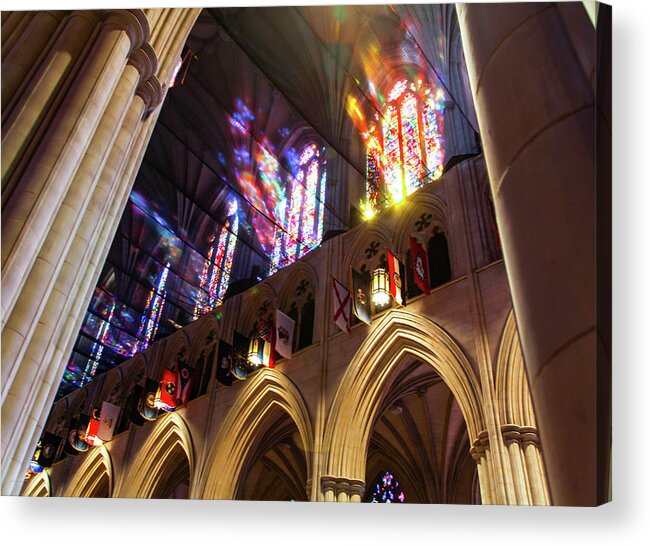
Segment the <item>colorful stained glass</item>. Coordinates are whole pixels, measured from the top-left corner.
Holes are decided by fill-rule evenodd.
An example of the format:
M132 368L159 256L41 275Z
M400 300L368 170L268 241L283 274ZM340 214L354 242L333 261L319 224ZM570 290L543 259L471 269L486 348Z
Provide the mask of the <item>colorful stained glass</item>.
M380 161L381 151L380 146L376 137L371 137L367 145L366 166L366 177L367 211L365 214L366 217L370 217L381 211L383 199L381 183L381 159Z
M385 472L383 476L378 481L373 489L371 503L405 503L405 494L400 488L398 480L389 472Z
M290 208L287 225L287 232L285 246L285 263L293 263L297 257L300 221L300 214L303 202L304 188L302 184L304 175L300 170L297 177L293 179L293 183Z
M407 93L402 100L401 109L402 160L405 184L405 191L408 196L421 186L421 158L420 135L418 121L417 99L413 93Z
M398 116L398 112L394 106L390 105L386 110L385 117L383 124L383 129L385 164L385 181L387 189L393 202L398 202L402 200L404 195L401 158L400 147L400 126Z
M225 294L229 285L239 225L239 219L237 213L237 201L233 198L228 204L226 221L220 232L216 248L213 246L209 249L200 280L200 287L194 310L194 319L203 314L213 309L222 303Z
M315 215L317 196L318 172L318 164L317 160L313 160L310 164L305 178L306 182L304 205L302 210L301 241L303 243L300 254L300 257L317 245L315 233Z
M366 201L361 203L365 217L370 218L382 209L386 203L397 203L426 183L442 176L444 155L442 134L443 122L443 93L438 91L435 101L430 94L431 90L419 80L417 85L401 79L389 91L382 121L382 144L377 139L374 126L370 126L368 132L362 135L366 142L367 161L366 184Z
M319 206L318 213L317 242L320 243L323 237L324 223L325 200L326 182L327 182L325 168L321 176L320 189L319 199L318 208Z
M107 321L103 323L100 331L99 342L93 344L93 350L86 369L80 381L80 386L90 382L93 378L95 374L104 350L104 346L106 345L110 326L115 309L115 302L113 302L111 308L108 319Z
M293 169L293 174L288 177L288 198L283 200L276 209L278 222L273 238L273 247L269 272L271 274L292 263L317 246L321 242L323 231L323 219L325 207L325 192L326 184L325 159L322 160L320 151L315 144L310 144L303 149L300 156L292 149L288 149L288 160Z
M134 354L147 348L155 336L157 331L164 308L166 295L165 286L169 272L170 265L168 262L159 275L156 285L150 292L145 309L143 313L137 336L139 340L134 347Z
M407 88L408 84L408 80L404 79L406 80L401 80L395 83L391 90L387 93L387 102L392 102L400 97Z
M316 154L317 148L315 144L306 147L301 154L299 158L299 166L303 166Z
M428 97L423 106L423 135L426 159L426 164L430 180L434 180L438 178L442 175L444 159L443 140L443 100L434 101L433 97Z

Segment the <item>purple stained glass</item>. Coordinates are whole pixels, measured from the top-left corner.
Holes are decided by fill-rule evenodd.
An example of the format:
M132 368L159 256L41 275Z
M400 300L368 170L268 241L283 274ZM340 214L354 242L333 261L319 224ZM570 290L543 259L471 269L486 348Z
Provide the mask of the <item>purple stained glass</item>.
M401 490L398 480L390 472L386 471L378 480L374 485L371 501L373 503L405 503L405 496L404 491Z

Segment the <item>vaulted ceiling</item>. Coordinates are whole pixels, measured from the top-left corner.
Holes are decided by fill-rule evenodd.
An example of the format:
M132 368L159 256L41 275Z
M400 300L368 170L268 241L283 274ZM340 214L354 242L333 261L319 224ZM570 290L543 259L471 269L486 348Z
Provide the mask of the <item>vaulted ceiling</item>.
M402 78L422 80L441 89L466 124L472 125L473 114L454 88L453 66L459 62L460 44L454 5L205 8L190 35L174 87L170 89L96 287L58 393L62 395L87 381L95 360L98 374L116 365L142 347L142 323L155 289L165 275L165 300L156 336L164 337L193 319L194 306L202 289L200 278L215 238L224 227L235 199L240 222L229 293L251 285L269 274L269 243L277 223L273 210L285 189L263 185L254 158L264 151L278 160L280 187L294 172L301 149L315 143L326 163L327 182L324 209L326 235L351 228L351 207L356 207L365 185L365 154L362 133L375 114L381 115L389 85Z

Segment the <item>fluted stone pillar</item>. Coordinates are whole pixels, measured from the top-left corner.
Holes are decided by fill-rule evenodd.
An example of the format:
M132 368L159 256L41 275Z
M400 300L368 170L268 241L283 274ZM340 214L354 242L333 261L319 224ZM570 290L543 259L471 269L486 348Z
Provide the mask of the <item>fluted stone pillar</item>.
M528 505L532 504L531 494L527 471L524 460L521 444L521 434L519 426L510 424L501 426L504 440L508 450L513 479L518 505Z
M100 18L98 12L85 10L73 12L64 19L63 26L50 50L31 79L29 87L18 97L5 107L3 98L2 155L2 206L4 214L6 204L20 182L20 175L30 157L25 157L29 147L38 142L46 128L44 124L45 119L54 115L53 108L57 102L59 93L76 73L75 69L86 52ZM37 17L28 13L27 17Z
M48 129L39 148L27 150L28 162L37 166L24 172L14 195L3 209L3 228L6 210L17 223L21 217L20 205L36 200L37 207L22 216L27 227L44 228L42 241L32 249L32 257L21 264L29 277L24 289L7 308L13 312L2 316L16 328L3 328L2 494L18 494L26 467L41 432L93 290L153 130L169 76L200 9L154 10L162 27L155 29L157 38L150 44L144 42L149 34L147 18L141 10L97 12L97 25L89 31L94 37L72 62L81 64L81 69L67 73L74 81L63 81L49 88L52 94L67 90L54 119L70 130L66 133L61 127ZM61 156L48 163L57 144ZM28 195L29 188L42 190L37 197ZM53 131L60 142L47 142ZM53 203L41 202L48 191ZM15 338L16 330L22 330L21 340ZM60 193L51 194L56 183ZM179 23L169 27L169 20ZM42 99L51 102L51 95Z
M117 84L131 51L142 44L149 37L148 21L139 10L121 11L110 11L102 23L99 33L87 58L24 173L17 182L16 187L3 210L2 221L2 311L4 317L10 313L24 286L27 274L31 267L76 172Z
M12 385L2 408L3 446L19 455L23 449L16 449L15 441L22 440L25 444L24 449L29 451L31 444L30 436L16 434L17 429L27 433L26 422L31 413L13 409L33 406L35 401L41 398L51 399L68 355L53 355L68 307L83 308L89 296L73 289L72 275L76 275L88 265L84 251L101 225L102 214L97 210L111 202L112 188L118 180L105 176L112 171L104 172L109 157L110 152L132 102L134 107L122 131L133 132L142 115L144 104L140 98L132 98L141 75L134 64L128 64L112 97L81 165L47 236L46 242L32 268L27 284L32 290L29 298L23 298L15 307L6 327L17 331L24 325L27 330L22 344L2 343L2 360L11 366L10 372L17 370L17 376L5 384ZM155 67L155 57L152 52L150 69L143 68L149 76ZM58 275L65 262L70 266L66 274ZM41 366L42 362L57 362L57 366ZM40 422L41 409L34 421ZM81 295L86 296L83 302L78 300ZM46 393L38 386L44 384ZM4 443L8 437L9 445Z
M521 434L520 441L524 455L532 501L533 505L550 505L550 500L546 484L545 471L540 453L540 444L536 428L531 427L521 427L520 434Z
M597 352L602 351L596 330L595 235L595 97L556 5L535 3L510 4L457 4L458 14L473 96L475 101L517 323L542 442L554 505L593 505L605 500L596 494L606 476L597 475L596 447L598 424L596 420Z
M1 100L4 119L9 109L9 103L16 91L23 83L30 83L27 76L34 68L39 57L44 51L67 12L46 10L37 12L34 16L29 18L28 24L16 41L12 42L2 60L2 83Z
M472 443L470 450L471 456L477 465L477 469L480 486L482 504L499 504L493 481L491 469L490 451L487 431L481 431L476 439Z

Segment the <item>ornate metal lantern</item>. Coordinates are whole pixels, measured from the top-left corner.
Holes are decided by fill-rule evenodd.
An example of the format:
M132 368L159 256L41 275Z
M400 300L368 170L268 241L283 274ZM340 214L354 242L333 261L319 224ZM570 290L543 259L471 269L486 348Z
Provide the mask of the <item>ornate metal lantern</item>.
M374 304L379 307L384 307L390 302L389 281L389 276L386 270L382 268L378 268L373 272L371 298Z

